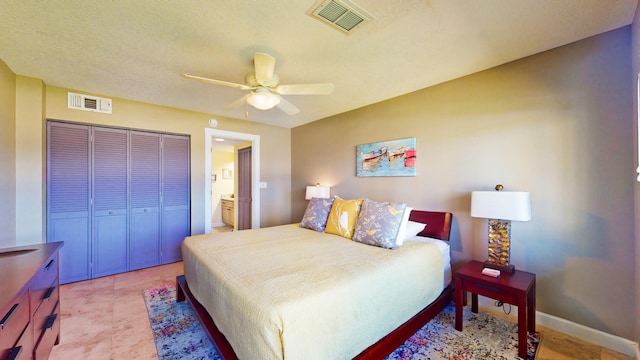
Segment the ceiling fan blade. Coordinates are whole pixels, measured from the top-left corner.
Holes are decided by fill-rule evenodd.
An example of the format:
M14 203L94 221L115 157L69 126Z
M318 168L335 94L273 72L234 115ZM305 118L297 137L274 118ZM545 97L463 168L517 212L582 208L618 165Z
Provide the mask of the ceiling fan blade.
M255 53L254 56L255 76L257 81L260 85L266 86L272 78L274 73L275 65L275 58L265 53Z
M279 108L283 111L289 115L293 115L297 114L300 110L290 102L285 99L282 97L280 97L280 103L276 106Z
M335 88L332 83L319 83L315 84L304 84L284 85L280 85L275 88L275 91L280 94L287 95L327 95L332 93Z
M246 99L252 94L246 94L246 95L233 102L226 106L225 105L225 109L231 109L239 107L246 104Z
M185 73L181 75L186 78L200 81L216 85L218 85L236 88L243 90L252 90L255 88L254 87L242 84L235 83L219 80L201 77Z

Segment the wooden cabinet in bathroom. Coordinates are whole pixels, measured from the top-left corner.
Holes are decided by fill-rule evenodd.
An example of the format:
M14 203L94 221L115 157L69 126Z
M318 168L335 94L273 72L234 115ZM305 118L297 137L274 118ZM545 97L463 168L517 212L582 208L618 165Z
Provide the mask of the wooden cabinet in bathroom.
M234 225L234 200L222 199L222 206L221 204L222 212L222 221L227 225L233 227Z

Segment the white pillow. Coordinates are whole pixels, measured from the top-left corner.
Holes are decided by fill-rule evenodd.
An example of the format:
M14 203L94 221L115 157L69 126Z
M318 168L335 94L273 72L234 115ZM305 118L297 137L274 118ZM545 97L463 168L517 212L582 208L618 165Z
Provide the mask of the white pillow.
M417 234L423 231L427 225L426 224L412 221L407 221L407 222L402 235L402 239L400 240L402 243L407 240L411 239L417 236Z
M410 214L413 209L414 208L406 206L404 211L402 220L401 221L400 227L397 234L395 244L396 242L396 246L401 246L403 243L405 238L407 238L403 235L405 234L406 228Z

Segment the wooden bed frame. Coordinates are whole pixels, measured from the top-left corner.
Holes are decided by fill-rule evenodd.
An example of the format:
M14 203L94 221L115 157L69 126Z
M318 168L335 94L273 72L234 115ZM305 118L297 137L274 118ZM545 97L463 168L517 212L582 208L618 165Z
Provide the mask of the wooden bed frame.
M453 282L445 288L437 299L409 320L368 348L354 358L359 360L384 358L395 350L440 312L453 300ZM184 274L176 277L177 302L188 301L194 309L197 317L222 358L226 360L233 360L238 359L233 349L225 337L219 330L206 310L195 298L189 288ZM451 226L452 214L447 212L435 212L412 210L409 220L429 224L419 235L449 241Z

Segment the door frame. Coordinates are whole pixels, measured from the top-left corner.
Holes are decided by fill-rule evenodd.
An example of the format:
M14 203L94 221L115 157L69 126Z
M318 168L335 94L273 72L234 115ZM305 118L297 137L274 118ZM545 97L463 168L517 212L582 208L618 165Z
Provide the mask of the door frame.
M252 218L251 222L254 229L260 227L260 135L259 135L207 128L205 128L205 152L204 156L205 162L205 207L204 211L205 229L205 234L211 233L212 223L212 211L211 207L212 197L212 189L211 185L212 171L212 143L214 138L221 138L246 141L252 143L251 167L252 175L252 187L251 191L252 195Z

